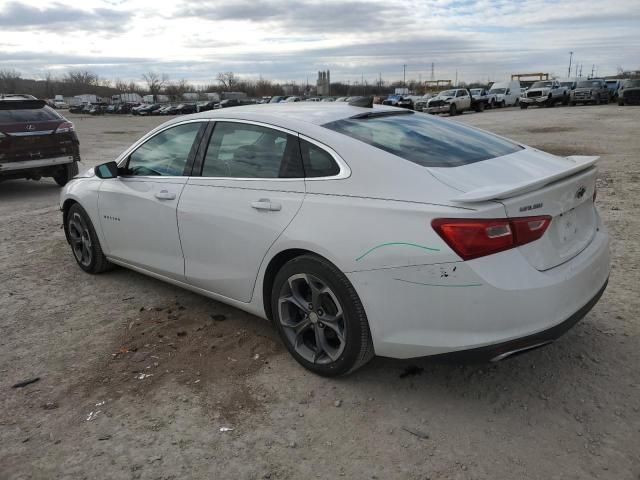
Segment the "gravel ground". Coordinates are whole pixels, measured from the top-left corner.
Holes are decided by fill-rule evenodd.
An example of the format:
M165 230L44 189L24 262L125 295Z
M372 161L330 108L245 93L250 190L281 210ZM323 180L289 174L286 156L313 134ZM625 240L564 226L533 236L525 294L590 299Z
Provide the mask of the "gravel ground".
M268 323L227 306L124 269L96 276L86 275L76 266L63 234L57 204L59 189L52 181L13 181L0 184L0 479L158 479L199 478L280 479L298 478L409 479L640 479L640 362L638 310L639 261L638 168L640 108L611 106L492 111L455 118L558 154L601 154L598 205L612 236L613 267L608 291L587 317L555 344L497 364L463 364L425 359L402 361L376 359L358 373L335 381L308 374L290 358ZM78 130L85 168L109 160L162 119L129 117L85 117L70 115ZM15 383L38 376L40 380L23 388L11 388Z

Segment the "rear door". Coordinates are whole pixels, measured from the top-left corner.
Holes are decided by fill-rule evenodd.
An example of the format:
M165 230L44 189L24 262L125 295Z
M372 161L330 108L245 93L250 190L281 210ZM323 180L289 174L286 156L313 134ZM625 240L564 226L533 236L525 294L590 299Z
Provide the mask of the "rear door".
M188 178L199 142L207 125L206 121L188 121L162 130L144 142L129 155L126 162L126 173L116 178L103 181L99 189L98 204L101 226L106 242L109 256L174 279L184 280L184 261L178 231L176 212L178 201Z
M185 273L187 282L200 288L243 302L250 301L258 270L267 251L295 216L304 200L305 186L298 136L294 133L263 124L234 120L216 121L203 160L202 175L190 178L185 186L178 208L178 219L181 241L185 259Z

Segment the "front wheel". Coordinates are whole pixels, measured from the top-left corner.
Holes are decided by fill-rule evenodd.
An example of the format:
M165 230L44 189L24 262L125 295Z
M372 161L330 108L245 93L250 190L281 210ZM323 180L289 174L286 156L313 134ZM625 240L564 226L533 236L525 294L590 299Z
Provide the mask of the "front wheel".
M62 166L62 167L57 173L53 175L54 179L59 186L64 186L68 181L79 173L77 162L73 162Z
M75 258L79 266L86 272L96 274L111 269L113 265L107 260L102 250L100 243L88 214L77 202L70 207L66 217L65 228L65 232Z
M319 375L331 377L350 373L367 363L374 355L373 346L367 318L362 304L353 286L344 274L332 264L323 258L311 255L303 255L290 261L283 266L276 276L271 293L271 305L273 321L288 351L302 366Z
M451 104L450 106L449 113L450 116L455 116L457 113L457 108L455 104Z
M520 108L522 109L526 109L528 108L528 104L522 103L520 103Z

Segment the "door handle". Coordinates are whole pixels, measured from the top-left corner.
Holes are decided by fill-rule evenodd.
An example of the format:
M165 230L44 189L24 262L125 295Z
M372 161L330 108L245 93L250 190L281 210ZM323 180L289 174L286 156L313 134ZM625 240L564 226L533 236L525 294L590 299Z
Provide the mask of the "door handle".
M272 202L268 199L261 199L257 201L251 202L251 207L258 210L276 211L280 211L282 207L280 203L276 203Z
M166 190L162 190L159 192L155 193L155 197L160 200L173 200L176 198L176 194L172 192L170 192Z

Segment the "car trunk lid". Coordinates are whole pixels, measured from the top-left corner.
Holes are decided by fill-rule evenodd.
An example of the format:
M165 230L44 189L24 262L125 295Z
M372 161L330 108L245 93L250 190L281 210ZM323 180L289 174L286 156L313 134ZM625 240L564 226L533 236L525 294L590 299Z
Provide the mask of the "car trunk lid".
M451 200L458 204L470 204L487 201L497 201L504 205L506 216L510 218L532 216L547 215L553 218L549 227L540 240L518 247L520 251L536 269L544 271L566 262L582 251L594 237L598 222L593 200L595 191L596 169L594 165L599 157L559 157L532 149L525 149L512 154L460 167L429 169L438 179L462 192Z

